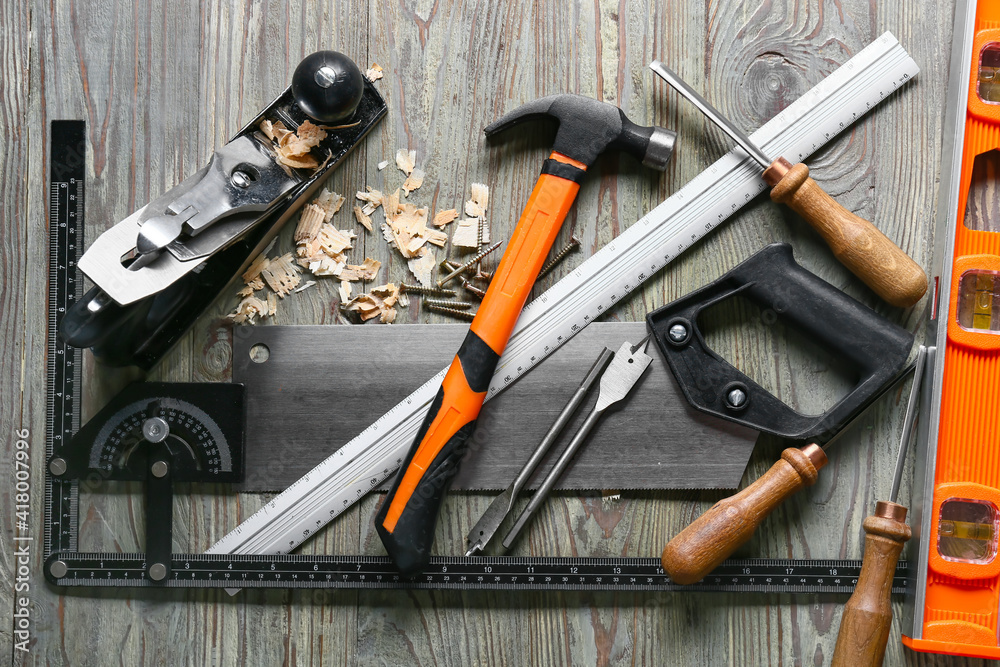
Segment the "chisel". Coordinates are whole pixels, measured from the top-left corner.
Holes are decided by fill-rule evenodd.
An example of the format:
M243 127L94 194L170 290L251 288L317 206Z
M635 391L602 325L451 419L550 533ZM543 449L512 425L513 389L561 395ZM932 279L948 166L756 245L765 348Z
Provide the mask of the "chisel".
M672 539L662 552L662 565L673 581L683 585L696 583L729 557L735 550L747 542L764 519L785 500L803 488L815 484L818 478L818 472L828 461L825 451L833 444L863 415L863 410L824 445L811 443L800 449L791 447L784 450L780 459L761 477L740 492L717 503ZM872 396L868 408L883 394L908 375L917 365L912 364Z
M793 165L783 157L772 160L738 128L706 101L677 75L658 60L650 64L651 69L682 95L692 102L705 116L728 135L757 162L764 168L763 179L771 189L770 197L774 202L786 204L806 220L822 237L840 261L884 300L894 306L909 307L918 302L927 289L926 275L920 266L870 222L848 211L839 204L810 177L808 167L801 163Z
M880 667L883 661L892 620L890 596L897 561L904 546L911 536L911 529L905 522L907 508L896 503L905 465L906 455L917 413L917 404L926 361L926 347L920 346L916 360L913 380L906 410L889 500L877 502L874 515L867 517L862 525L866 534L863 564L854 592L845 606L831 667Z

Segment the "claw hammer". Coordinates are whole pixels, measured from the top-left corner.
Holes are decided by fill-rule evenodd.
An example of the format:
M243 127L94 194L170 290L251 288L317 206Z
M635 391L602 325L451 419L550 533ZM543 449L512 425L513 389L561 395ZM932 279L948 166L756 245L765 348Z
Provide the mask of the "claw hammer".
M391 558L405 575L422 571L428 563L439 509L447 489L465 453L495 369L533 285L588 170L605 150L627 151L648 166L664 171L672 153L677 134L661 128L635 126L617 106L577 95L563 94L542 98L519 107L485 128L487 138L530 119L551 118L559 123L551 155L544 162L539 177L465 339L451 365L375 519L377 531Z

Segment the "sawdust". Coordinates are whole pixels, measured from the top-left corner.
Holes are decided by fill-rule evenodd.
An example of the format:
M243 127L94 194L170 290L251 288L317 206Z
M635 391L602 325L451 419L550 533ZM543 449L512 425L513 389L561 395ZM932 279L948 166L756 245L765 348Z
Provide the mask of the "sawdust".
M377 170L380 171L384 170L387 166L388 166L389 162L388 160L383 160L377 164Z

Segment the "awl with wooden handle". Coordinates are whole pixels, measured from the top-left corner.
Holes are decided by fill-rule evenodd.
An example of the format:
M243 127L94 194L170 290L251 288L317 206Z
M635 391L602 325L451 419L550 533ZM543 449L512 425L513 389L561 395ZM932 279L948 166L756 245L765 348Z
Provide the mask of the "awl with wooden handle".
M825 451L857 421L862 412L847 424L823 446L812 442L801 449L792 447L784 450L780 459L763 476L735 495L720 501L678 534L668 543L662 554L663 567L674 583L686 585L698 582L750 539L761 522L785 500L807 486L815 485L819 472L828 461ZM912 364L873 395L868 406L912 371L916 364Z
M659 61L654 61L649 67L683 96L689 100L710 120L727 134L756 161L764 168L763 179L772 188L770 195L773 201L786 204L806 220L823 238L840 261L883 299L894 306L909 307L918 302L927 289L927 278L920 266L871 223L842 207L809 176L809 169L802 163L793 165L782 157L772 160L738 128L714 108L677 75Z
M863 527L866 534L862 568L854 592L845 606L831 667L880 667L883 661L892 620L890 597L897 561L904 546L911 536L910 527L905 523L907 508L896 503L902 478L908 446L917 414L917 405L926 359L926 347L920 346L915 364L915 371L904 420L893 481L888 501L880 501L876 504L875 513L864 520Z

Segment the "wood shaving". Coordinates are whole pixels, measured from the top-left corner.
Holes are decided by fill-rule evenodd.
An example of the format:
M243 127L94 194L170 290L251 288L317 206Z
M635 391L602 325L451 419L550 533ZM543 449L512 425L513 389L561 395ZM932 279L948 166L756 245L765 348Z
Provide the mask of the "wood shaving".
M346 281L340 281L339 294L342 303L346 303L351 299L351 295L353 287L351 283Z
M410 259L418 256L421 248L429 239L430 230L426 227L428 208L417 208L414 204L406 203L397 206L393 204L398 193L384 201L383 206L386 212L387 224L383 229L383 233L389 242L396 247L405 258Z
M383 195L382 202L382 206L387 220L393 220L398 215L400 210L399 193L399 188L392 195Z
M391 323L395 320L396 312L394 306L399 298L399 288L393 282L373 288L369 293L359 295L342 304L341 308L346 311L357 314L363 322L379 317L381 323Z
M239 325L245 323L254 324L256 316L259 316L263 318L269 316L270 310L267 303L254 296L248 296L241 301L234 312L227 317Z
M388 159L380 162L377 165L377 170L380 171L384 170L387 167L389 163Z
M480 240L479 235L479 226L482 222L480 218L468 218L460 220L454 230L452 237L452 244L455 247L470 248L478 248ZM483 229L483 243L489 243L489 234L488 229Z
M443 227L457 219L458 213L456 209L440 210L435 214L432 223L436 227Z
M323 209L325 213L324 222L330 222L333 216L339 211L347 199L343 196L324 187L320 195L311 203Z
M363 209L359 206L355 205L353 209L355 217L359 223L365 227L369 231L373 231L372 221L369 215L365 213Z
M373 63L371 67L366 70L365 76L369 81L374 82L383 78L383 68L379 65L377 63Z
M448 239L447 233L439 230L426 229L424 233L426 240L430 243L443 248L446 244Z
M289 252L269 262L268 266L262 270L262 276L273 292L283 298L300 284L299 268L293 263L293 255Z
M295 230L293 238L297 244L304 241L310 241L316 238L320 231L324 222L326 215L324 209L313 203L309 203L303 207L299 222Z
M277 301L276 294L272 292L267 294L267 306L268 310L267 315L269 316L273 316L276 314L277 306Z
M419 188L422 184L426 175L424 171L418 168L414 168L408 176L402 186L402 188L407 196L413 191Z
M414 150L407 151L404 149L399 149L395 157L395 160L398 168L409 176L413 170L415 165L416 151Z
M435 258L432 252L426 248L421 248L418 256L408 260L408 266L410 270L422 286L428 287L432 286L431 274L436 264Z
M280 121L273 123L265 119L258 125L262 132L277 145L275 149L278 163L291 167L305 169L315 169L322 166L309 151L327 137L327 132L314 124L307 119L301 124L296 132L291 132Z
M310 280L307 281L297 288L293 290L293 293L299 293L317 284L316 281Z
M247 270L243 273L242 278L248 285L259 278L263 269L267 267L270 262L270 260L262 253L253 260ZM263 289L263 283L261 282L260 286L255 289Z
M382 204L383 194L379 191L368 187L366 192L357 191L356 198L361 201L365 202L362 212L368 217ZM370 226L366 225L371 230Z
M489 188L484 184L474 182L471 186L471 198L465 204L465 212L468 217L485 217L486 211L488 206L489 192Z
M346 261L337 259L327 256L318 256L310 258L300 259L299 264L305 267L314 275L319 277L330 276L338 277L346 264Z
M355 232L348 230L338 230L328 223L324 223L321 227L319 233L312 243L315 244L316 249L332 257L335 257L341 254L346 250L352 248L352 241L356 236ZM317 252L312 252L307 256L314 256Z
M374 280L381 266L380 262L371 258L366 258L361 265L346 265L342 270L339 277L343 281L355 281L359 280L366 281Z

